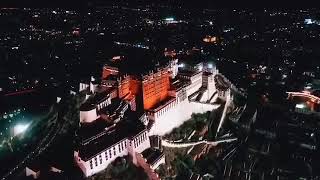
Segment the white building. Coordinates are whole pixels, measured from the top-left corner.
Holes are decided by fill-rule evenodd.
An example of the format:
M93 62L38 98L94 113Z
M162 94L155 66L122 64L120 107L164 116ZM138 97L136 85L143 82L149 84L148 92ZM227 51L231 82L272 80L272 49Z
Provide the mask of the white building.
M97 134L81 144L79 150L74 152L74 156L76 164L80 167L86 177L90 176L99 172L105 169L112 162L118 157L122 157L128 155L133 156L133 162L136 163L135 153L141 153L146 149L150 148L150 144L147 129L141 123L137 122L137 124L124 122L120 122L111 128L106 128L102 134L100 133Z
M100 117L97 112L102 109L106 107L111 104L111 98L110 94L104 93L100 93L89 97L86 102L81 105L80 110L80 123L87 123L92 122L99 118Z
M169 66L169 70L171 73L171 78L175 78L177 76L178 72L178 59L173 59L172 61L171 59Z
M214 78L214 74L210 72L197 71L193 70L181 70L178 74L176 79L172 83L172 87L173 89L169 91L170 98L160 104L159 106L149 110L146 114L153 123L153 124L149 131L150 135L163 135L170 132L174 128L179 126L185 121L191 118L192 113L204 113L216 109L221 105L214 104L213 102L218 95L216 94L216 90Z
M120 99L116 99L110 100L110 96L100 96L98 97L91 97L80 107L80 128L77 134L81 141L78 148L74 152L74 158L75 162L82 171L86 177L91 176L105 169L112 162L117 158L129 155L132 156L133 163L138 165L140 163L137 160L136 155L141 153L150 147L150 144L148 130L145 124L148 124L148 119L145 113L139 114L136 112L130 110L127 103ZM161 161L157 161L152 167L156 167L163 162L163 157L161 157Z

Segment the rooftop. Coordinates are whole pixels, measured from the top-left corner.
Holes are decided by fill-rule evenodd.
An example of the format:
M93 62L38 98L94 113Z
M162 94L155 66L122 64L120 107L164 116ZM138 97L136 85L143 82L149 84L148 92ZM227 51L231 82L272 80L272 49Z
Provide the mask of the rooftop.
M88 139L92 138L92 137L97 135L104 131L104 129L111 126L113 124L108 123L107 121L100 118L95 121L91 123L82 123L80 128L78 132L79 137L84 141Z
M153 52L149 50L135 49L124 49L121 55L123 55L123 59L120 61L115 61L109 60L104 64L109 66L118 68L120 73L124 74L135 75L141 76L139 75L145 74L152 70L154 70L158 67L160 66L161 67L165 66L169 63L169 59L165 57L162 55L155 58L155 56ZM131 68L134 67L136 68Z
M205 57L202 55L201 54L201 53L194 51L193 50L193 54L189 55L182 55L181 59L180 57L179 59L179 63L183 63L192 67L198 64L199 63L203 62L205 61Z
M178 78L176 78L172 80L171 86L170 88L175 90L179 90L184 87L190 84L190 82L182 81Z
M188 70L184 69L182 70L183 69L179 70L178 76L179 75L181 75L191 77L197 74L202 73L202 71Z
M80 111L87 111L91 110L95 108L97 104L103 101L107 98L108 98L110 94L108 93L110 92L100 92L102 93L97 93L92 96L90 96L88 100L80 106Z
M175 101L176 98L174 97L168 96L165 100L161 101L155 105L154 106L154 107L150 109L150 111L154 111L154 112L158 111L158 110L163 108L164 107L168 104L174 101Z
M117 80L119 77L119 75L109 74L111 75L107 75L109 76L103 80L112 81L117 81Z
M149 148L147 149L142 152L142 156L146 159L148 164L152 165L159 159L164 155L164 153L157 149L151 148Z
M109 115L114 113L124 105L125 105L125 102L122 100L118 98L115 98L111 100L111 104L101 109L99 112L100 113L105 114L103 113L109 114Z
M213 74L210 72L205 71L204 70L203 75L208 76Z
M129 138L134 136L147 129L145 127L138 119L134 118L136 119L125 119L117 123L114 127L109 129L105 134L85 145L80 146L79 151L79 156L85 161L89 160L90 159L101 152L117 143L118 142L126 138Z

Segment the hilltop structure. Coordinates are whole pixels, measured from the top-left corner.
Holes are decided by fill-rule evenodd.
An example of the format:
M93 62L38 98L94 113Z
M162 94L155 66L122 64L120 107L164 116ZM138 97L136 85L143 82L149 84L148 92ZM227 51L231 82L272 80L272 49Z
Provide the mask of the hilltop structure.
M215 65L201 62L193 66L185 67L174 58L167 61L157 63L153 68L139 72L126 71L127 69L121 61L125 61L124 57L115 57L103 66L101 82L97 83L93 77L89 83L80 83L80 91L86 94L86 99L80 108L80 128L78 132L78 136L80 140L79 147L75 150L74 155L75 161L83 172L85 176L90 176L103 170L113 161L118 157L130 155L135 164L144 168L150 179L157 179L158 177L154 170L161 164L165 162L165 157L161 150L161 145L151 147L149 136L156 135L162 135L169 132L174 128L180 125L191 117L192 113L205 113L221 106L215 102L218 97L224 99L230 94L230 89L217 89L215 78L218 73Z

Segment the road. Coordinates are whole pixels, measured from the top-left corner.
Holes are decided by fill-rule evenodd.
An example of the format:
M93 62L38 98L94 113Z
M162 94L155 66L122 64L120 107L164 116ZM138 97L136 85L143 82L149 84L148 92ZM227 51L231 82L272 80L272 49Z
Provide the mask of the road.
M12 169L0 179L2 180L6 180L11 179L14 174L20 170L22 170L27 164L28 163L33 160L37 157L50 146L50 145L56 137L64 125L64 123L67 121L63 118L59 116L61 115L58 113L53 117L57 119L56 121L50 129L49 131L43 139L39 142L37 147L31 152L21 161Z
M4 96L11 96L25 94L29 93L34 92L37 90L35 89L29 89L27 90L23 90L15 92L11 92L11 93L4 94Z
M228 96L227 94L226 101L223 111L221 118L219 122L219 123L215 137L216 135L216 138L220 130L221 129L224 122L226 118L228 111L229 106L232 104L232 100L229 94Z

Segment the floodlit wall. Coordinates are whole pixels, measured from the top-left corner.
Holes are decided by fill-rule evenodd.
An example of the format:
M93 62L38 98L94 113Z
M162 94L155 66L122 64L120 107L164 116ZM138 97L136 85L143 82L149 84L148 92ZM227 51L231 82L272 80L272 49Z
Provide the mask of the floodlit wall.
M212 111L213 109L217 109L220 105L207 104L203 103L193 102L189 102L187 98L186 100L182 101L174 108L170 109L161 116L156 117L152 117L149 119L154 119L154 124L150 130L150 135L163 135L170 132L175 128L179 126L189 119L190 119L192 114L195 113L204 113L208 111Z
M133 158L135 163L136 161L135 154L136 152L140 153L144 151L146 149L150 148L150 143L148 134L146 130L142 131L142 132L131 139L124 139L106 149L102 152L99 153L95 156L85 161L81 159L78 152L74 151L74 159L76 163L80 168L86 177L92 176L93 175L107 168L108 165L116 159L116 158L125 156L129 154L134 157Z
M78 152L74 152L75 160L77 164L83 172L86 177L90 176L104 170L106 167L118 157L122 157L128 155L127 144L127 140L124 140L110 147L104 151L98 154L90 159L86 161L84 161L79 157Z
M97 111L95 107L94 109L86 111L80 111L80 122L83 123L89 123L94 121L100 117L97 115Z
M168 97L170 86L170 82L169 77L170 75L167 69L163 70L159 70L158 72L148 75L144 76L144 79L142 83L143 99L143 103L145 111L146 110L148 110L154 107L155 105L164 100Z

